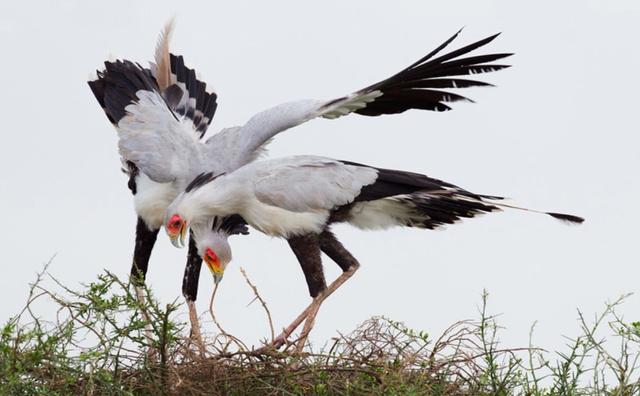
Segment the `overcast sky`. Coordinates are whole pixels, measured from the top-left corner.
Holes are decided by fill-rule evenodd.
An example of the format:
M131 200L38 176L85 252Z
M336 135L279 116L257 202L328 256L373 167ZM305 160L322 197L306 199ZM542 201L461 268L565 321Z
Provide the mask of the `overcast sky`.
M588 220L580 227L568 227L545 216L512 211L487 215L436 232L405 229L366 233L347 226L336 227L337 235L362 264L360 272L324 304L311 340L317 342L352 328L372 315L385 315L434 334L455 321L475 317L483 287L491 292L489 312L502 314L503 340L511 346L526 345L530 325L537 320L536 342L548 349L561 348L567 336L577 334L576 307L591 315L622 293L640 291L640 251L638 247L640 143L636 94L640 83L638 46L640 1L518 1L417 2L325 1L313 5L301 1L179 3L114 1L0 2L0 102L3 142L0 146L3 274L0 280L0 320L19 311L36 272L52 255L57 254L50 271L70 286L92 281L105 268L125 277L130 271L136 217L118 157L116 135L85 83L89 74L111 55L146 63L152 56L157 34L171 16L178 18L171 51L181 54L219 94L219 108L209 132L245 122L253 113L284 101L307 98L332 98L369 85L407 66L464 26L464 32L453 45L458 47L500 31L502 35L482 51L515 52L511 69L480 77L498 86L465 91L477 104L457 103L449 113L414 112L377 118L352 116L333 121L316 120L278 136L270 147L270 156L313 154L429 174L479 193L503 195L534 208L579 214ZM272 239L253 231L251 236L231 239L235 259L226 272L217 301L218 317L227 330L251 342L269 334L259 303L245 308L253 296L238 271L242 265L269 304L277 326L287 325L310 301L300 267L284 240ZM179 297L186 251L173 248L163 232L151 259L148 281L164 303ZM199 311L205 313L213 281L205 268L200 281ZM639 320L640 296L633 296L624 307L628 320ZM327 279L338 276L338 267L325 258Z

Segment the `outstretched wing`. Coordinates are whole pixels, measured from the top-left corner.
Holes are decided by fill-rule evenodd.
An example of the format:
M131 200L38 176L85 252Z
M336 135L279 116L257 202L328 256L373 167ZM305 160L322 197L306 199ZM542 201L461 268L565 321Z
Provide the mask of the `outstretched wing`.
M120 153L125 160L133 163L153 180L157 182L170 182L180 178L189 178L197 164L202 148L197 135L193 133L192 121L187 122L171 110L160 89L151 71L129 61L105 62L105 70L97 72L97 79L88 83L108 118L118 130Z
M213 118L217 107L217 94L214 92L207 92L207 87L206 83L196 78L196 71L185 66L183 56L179 55L169 54L170 69L169 82L169 86L161 90L166 101L170 108L181 120L184 123L191 127L199 138L203 137ZM153 62L151 65L152 72L156 77L159 69Z
M182 56L169 53L169 43L173 28L172 20L165 27L159 37L155 53L155 61L148 70L128 61L105 62L105 70L97 72L97 79L87 82L108 117L118 131L120 152L131 174L138 171L137 167L154 180L158 182L168 182L182 177L190 178L194 160L203 148L194 138L199 139L204 135L215 113L217 106L217 95L213 92L207 92L205 83L197 79L195 70L186 67Z
M196 71L185 66L183 57L169 53L169 43L172 35L174 23L171 19L165 26L159 36L154 57L155 63L150 64L151 71L164 98L173 112L182 117L182 122L189 123L200 138L204 135L217 109L217 96L215 92L207 92L205 82L196 79Z
M490 86L490 84L472 79L458 78L460 76L496 71L509 66L491 63L512 54L502 53L474 56L464 56L472 51L484 46L494 40L498 34L489 37L438 57L436 56L459 35L459 31L435 49L405 69L386 79L346 96L326 101L312 100L299 101L282 104L253 116L243 127L222 132L211 137L211 150L221 151L234 147L239 154L234 157L239 161L249 161L255 157L257 151L277 133L317 117L335 118L352 113L368 116L375 116L400 113L412 109L439 111L451 110L447 103L459 101L472 101L466 97L446 90L448 88L464 88L478 86Z
M351 165L327 158L307 156L296 156L282 159L261 162L255 176L254 192L258 200L265 204L296 212L300 212L320 210L330 210L338 206L345 205L354 201L364 186L374 183L377 177L377 170L369 167Z
M506 65L490 63L511 56L511 53L500 53L466 57L462 56L493 41L500 34L496 34L436 58L433 58L459 35L460 30L434 50L395 75L352 94L323 104L315 116L335 118L354 112L361 115L374 116L399 113L412 109L439 111L452 110L446 103L472 100L464 96L443 90L447 88L464 88L478 86L491 86L491 84L471 79L453 78L459 76L491 72L510 67Z

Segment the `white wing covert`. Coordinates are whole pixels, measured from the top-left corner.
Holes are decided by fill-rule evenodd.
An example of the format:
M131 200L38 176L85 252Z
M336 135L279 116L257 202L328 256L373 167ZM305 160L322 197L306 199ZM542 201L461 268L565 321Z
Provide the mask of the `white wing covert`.
M202 162L204 145L198 141L200 122L194 123L187 112L183 115L173 112L165 96L176 98L175 104L182 103L182 92L177 96L179 89L165 90L169 95L162 94L151 71L129 61L105 62L105 69L98 72L98 79L88 83L106 114L118 131L120 153L125 160L133 163L153 180L160 183L171 182L177 179L190 179L194 173L198 172Z
M132 103L125 108L128 114L120 120L117 126L120 153L123 157L137 165L141 171L157 182L170 182L180 179L189 179L199 168L202 145L185 124L179 123L158 92L146 91L139 91L137 95L139 99L136 103Z
M351 203L360 192L363 186L374 183L377 177L377 170L368 167L349 165L336 160L321 157L305 156L296 156L277 160L261 161L260 166L256 171L254 187L256 198L263 203L291 211L298 212L321 210L330 210L336 207Z

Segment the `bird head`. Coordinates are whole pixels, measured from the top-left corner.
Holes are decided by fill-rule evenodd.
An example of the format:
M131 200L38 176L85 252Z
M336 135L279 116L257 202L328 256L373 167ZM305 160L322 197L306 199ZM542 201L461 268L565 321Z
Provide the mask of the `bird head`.
M185 243L185 237L187 228L187 224L185 220L178 214L173 214L165 223L165 228L168 235L171 241L174 246L179 248L184 247Z
M210 231L201 239L197 238L198 252L213 275L215 283L219 283L223 276L225 270L232 258L231 249L227 239L228 235L224 233Z
M228 240L229 236L241 234L245 235L249 233L246 223L242 217L238 215L233 215L224 218L216 217L212 217L203 222L194 222L190 224L192 233L197 247L197 253L203 260L213 275L215 283L218 284L222 278L227 265L232 261L232 252Z

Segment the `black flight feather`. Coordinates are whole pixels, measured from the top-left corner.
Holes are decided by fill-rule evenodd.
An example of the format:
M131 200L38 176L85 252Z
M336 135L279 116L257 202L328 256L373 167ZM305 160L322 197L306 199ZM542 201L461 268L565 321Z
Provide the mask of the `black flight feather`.
M343 163L349 165L365 167L376 169L378 173L376 180L372 184L364 186L361 190L359 195L354 199L355 202L364 201L371 201L392 196L411 194L417 192L437 192L442 193L446 192L449 196L454 195L471 198L480 201L482 200L482 196L467 191L453 184L421 174L412 172L371 167L364 165L348 161L340 161Z
M97 72L97 80L87 82L90 88L109 119L113 124L117 124L126 114L124 108L130 104L138 101L136 93L141 90L155 91L160 92L171 111L180 115L185 115L194 121L194 126L200 138L204 135L215 113L217 106L217 94L206 92L206 84L196 78L195 70L189 68L184 65L183 57L170 54L170 60L171 72L177 83L181 83L184 87L173 84L161 93L155 78L150 70L130 61L124 60L118 60L114 62L105 62L105 69ZM183 87L191 100L187 102L187 108L178 107L183 95Z
M207 92L206 87L206 83L197 79L195 70L185 66L183 57L178 55L170 54L170 59L171 71L177 82L183 84L191 101L188 102L186 108L175 109L176 112L189 118L193 121L194 127L199 134L199 137L202 138L213 118L217 107L217 94L214 92Z
M364 108L355 110L355 113L367 116L375 116L386 114L400 113L410 109L416 109L438 111L447 111L451 108L444 103L463 100L472 101L464 96L430 88L464 88L476 86L492 86L490 84L475 80L450 78L456 76L485 73L500 70L510 66L505 65L491 64L491 62L508 57L512 53L500 53L471 56L460 58L460 57L493 41L499 34L493 35L481 40L435 58L434 57L453 41L461 31L459 31L428 54L398 73L385 80L379 82L359 91L362 94L379 90L383 94L368 104Z

